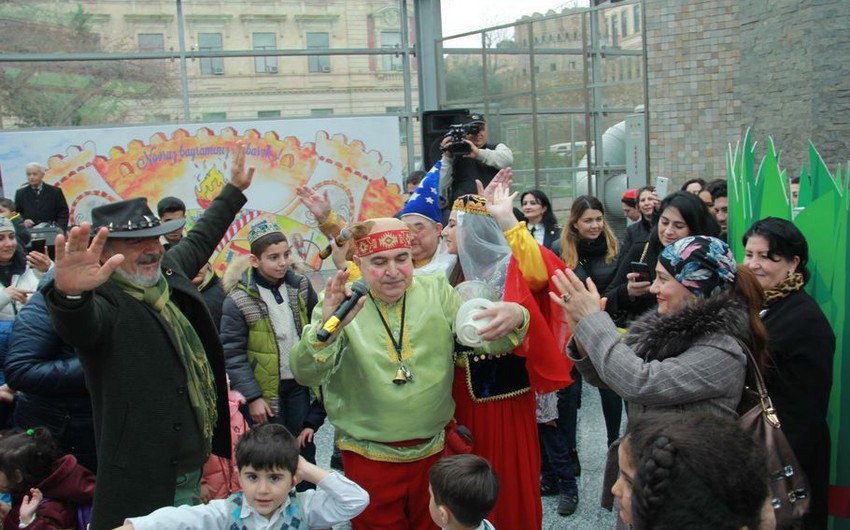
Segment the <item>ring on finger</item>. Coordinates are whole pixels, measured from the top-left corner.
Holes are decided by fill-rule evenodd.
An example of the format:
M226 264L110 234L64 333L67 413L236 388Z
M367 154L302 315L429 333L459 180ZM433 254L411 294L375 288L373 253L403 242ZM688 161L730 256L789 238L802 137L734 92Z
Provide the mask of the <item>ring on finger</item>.
M568 293L566 293L561 295L561 297L564 302L567 303L571 300L572 297L573 296Z

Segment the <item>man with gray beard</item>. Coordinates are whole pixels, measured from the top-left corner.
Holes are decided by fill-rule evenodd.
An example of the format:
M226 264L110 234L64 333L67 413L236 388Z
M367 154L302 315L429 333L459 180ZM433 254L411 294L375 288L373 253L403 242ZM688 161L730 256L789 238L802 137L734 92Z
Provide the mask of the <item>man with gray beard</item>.
M239 145L233 162L231 179L183 241L166 253L158 237L183 227L184 219L160 222L142 197L99 206L91 211L96 233L90 243L91 226L88 222L72 229L67 237L56 237L55 279L43 291L58 334L75 348L82 363L93 407L99 470L90 529L99 530L120 526L127 517L141 516L167 505L195 504L199 502L201 469L211 452L230 459L231 453L228 404L223 352L216 327L192 279L207 261L246 200L242 192L251 184L254 168L245 169L245 149Z

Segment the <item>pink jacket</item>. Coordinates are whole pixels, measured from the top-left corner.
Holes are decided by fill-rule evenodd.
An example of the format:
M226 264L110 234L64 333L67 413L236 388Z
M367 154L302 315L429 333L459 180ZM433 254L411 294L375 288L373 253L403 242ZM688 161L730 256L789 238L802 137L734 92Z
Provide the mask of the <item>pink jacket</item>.
M240 437L250 429L239 408L247 402L241 394L234 390L228 390L232 449L230 460L212 454L205 464L201 484L202 503L215 499L225 499L231 494L241 489L238 470L236 465L235 448Z

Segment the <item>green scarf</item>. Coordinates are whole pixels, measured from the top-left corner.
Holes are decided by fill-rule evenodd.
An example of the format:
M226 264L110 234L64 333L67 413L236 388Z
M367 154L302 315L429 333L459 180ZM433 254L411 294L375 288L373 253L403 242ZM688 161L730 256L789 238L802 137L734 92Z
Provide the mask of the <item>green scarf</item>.
M176 305L170 299L170 290L165 278L161 274L156 286L144 288L121 277L117 273L113 273L110 279L129 295L147 305L162 316L173 332L177 342L180 360L187 375L187 386L189 398L204 440L206 455L210 453L214 426L217 420L216 389L212 371L206 356L204 347L198 335L190 323Z

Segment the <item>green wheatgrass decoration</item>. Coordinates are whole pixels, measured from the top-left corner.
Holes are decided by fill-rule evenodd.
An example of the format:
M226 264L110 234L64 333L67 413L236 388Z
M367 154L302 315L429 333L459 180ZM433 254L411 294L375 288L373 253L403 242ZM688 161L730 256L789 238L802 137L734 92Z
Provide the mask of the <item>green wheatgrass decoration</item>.
M793 217L786 171L780 169L779 159L772 140L768 138L765 155L755 171L755 148L748 129L743 139L734 149L730 146L727 156L727 175L729 191L729 241L738 260L744 259L742 236L755 220L770 216L792 220L806 237L809 246L811 278L806 288L824 312L836 335L834 374L828 417L832 439L830 484L835 493L850 488L850 431L850 418L846 418L850 409L850 356L845 350L850 347L850 327L845 323L850 290L846 277L850 260L848 225L850 218L850 161L842 171L840 164L833 177L813 144L809 143L809 168L802 167L798 200L799 213ZM850 519L834 518L830 526L834 530L850 530ZM835 496L847 501L847 494ZM842 511L846 513L850 508L844 506Z

